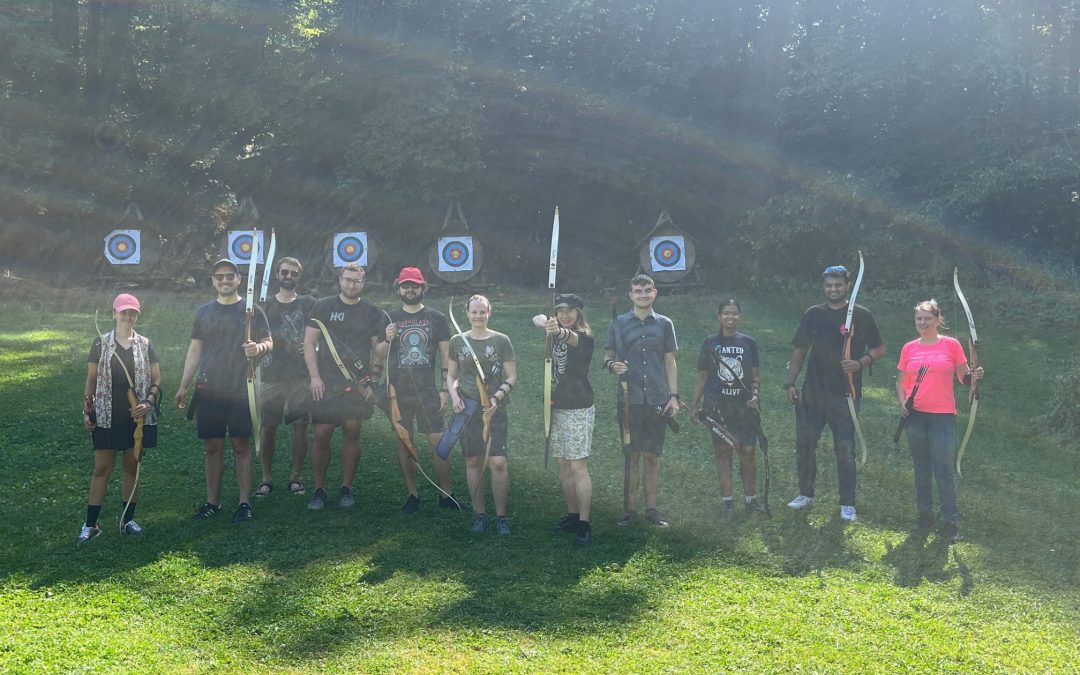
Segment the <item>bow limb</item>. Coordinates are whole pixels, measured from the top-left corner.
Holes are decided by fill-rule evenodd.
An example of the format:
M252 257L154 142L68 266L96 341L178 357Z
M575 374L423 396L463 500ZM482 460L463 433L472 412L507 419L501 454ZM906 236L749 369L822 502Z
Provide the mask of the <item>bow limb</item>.
M960 287L958 279L958 268L954 267L953 283L955 291L963 309L969 326L969 365L972 370L979 367L979 363L977 350L978 346L978 337L971 309ZM969 388L969 397L970 408L967 427L962 441L956 456L956 470L958 476L962 476L961 469L961 463L966 447L971 436L978 408L979 396L977 380L972 379Z
M476 369L476 380L481 406L483 410L483 428L482 437L485 448L481 471L475 488L470 496L475 503L477 489L483 485L483 476L488 464L490 447L490 436L491 414L487 411L491 404L491 399L486 384L486 377L478 357L477 353L467 335L461 329L453 313L453 297L448 306L448 316L458 336L462 338L465 347L473 362Z
M255 281L257 269L259 246L257 229L253 229L251 234L252 238L252 243L245 300L245 343L252 341L253 320L255 315ZM257 357L248 358L248 365L246 383L249 412L254 440L256 458L260 455L261 447L261 423L259 413L257 395Z
M852 359L852 343L854 332L853 319L857 296L865 271L864 257L860 249L858 253L859 263L859 270L849 298L845 323L843 329L845 341L842 359L846 361ZM847 399L847 404L862 457L861 463L865 465L867 457L867 445L858 419L855 402L857 392L854 382L854 373L847 373L847 377L849 388Z
M547 339L545 361L544 398L544 424L545 444L544 465L546 470L549 464L550 448L550 439L552 412L552 384L554 375L553 362L554 338L548 334ZM554 306L555 302L557 265L559 238L559 209L556 205L552 228L549 264L548 287L552 295L551 311L553 317L555 313Z
M134 445L132 451L137 463L135 476L132 488L125 502L124 507L120 519L120 526L123 527L125 518L129 510L137 489L141 470L141 464L143 453L143 442L145 415L136 419L136 427L134 433ZM139 401L133 388L129 387L127 394L129 405L133 408L139 405Z

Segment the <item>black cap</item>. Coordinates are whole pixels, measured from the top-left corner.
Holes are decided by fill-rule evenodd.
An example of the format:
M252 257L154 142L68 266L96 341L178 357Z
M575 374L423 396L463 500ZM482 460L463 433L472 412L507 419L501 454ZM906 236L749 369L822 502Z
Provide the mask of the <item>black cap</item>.
M585 305L583 299L577 295L573 294L561 294L556 297L553 307L557 309L562 307L583 310Z
M228 266L232 268L238 275L241 272L235 262L228 258L223 258L214 263L212 270L216 270L222 266Z

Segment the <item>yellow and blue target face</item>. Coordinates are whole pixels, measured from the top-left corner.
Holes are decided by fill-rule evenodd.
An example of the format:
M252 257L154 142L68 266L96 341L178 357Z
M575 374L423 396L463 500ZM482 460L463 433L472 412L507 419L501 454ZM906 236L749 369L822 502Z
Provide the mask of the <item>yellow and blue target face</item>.
M438 243L439 271L445 272L468 271L473 270L473 242L472 237L466 236L448 237L440 238Z
M257 241L253 239L251 230L238 230L228 232L228 256L231 261L239 266L250 264L253 250ZM262 264L264 260L264 240L263 233L260 229L257 233L258 255L256 264Z
M105 237L104 255L112 265L128 265L139 264L141 259L141 234L139 230L114 230Z
M681 271L686 269L685 238L679 235L652 237L650 247L652 266L652 271Z
M366 267L368 263L368 238L366 232L359 231L353 232L335 233L333 244L333 267L343 267L348 264L353 263Z

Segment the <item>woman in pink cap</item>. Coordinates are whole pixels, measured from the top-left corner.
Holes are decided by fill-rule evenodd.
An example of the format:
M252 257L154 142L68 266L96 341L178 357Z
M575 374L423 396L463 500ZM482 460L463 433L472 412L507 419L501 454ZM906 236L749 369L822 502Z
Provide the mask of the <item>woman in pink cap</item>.
M87 542L100 534L98 518L118 451L123 453L123 478L122 485L124 508L120 521L121 532L130 535L140 535L143 529L133 520L137 496L133 492L136 481L138 462L135 452L137 420L142 420L142 448L156 447L157 433L156 416L161 390L161 370L153 346L147 338L135 332L134 327L140 315L140 303L136 297L127 293L116 296L113 305L114 330L95 339L90 350L84 394L83 424L92 434L94 453L94 471L90 486L86 519L77 538L80 543ZM132 407L128 395L129 389L134 391L137 404Z

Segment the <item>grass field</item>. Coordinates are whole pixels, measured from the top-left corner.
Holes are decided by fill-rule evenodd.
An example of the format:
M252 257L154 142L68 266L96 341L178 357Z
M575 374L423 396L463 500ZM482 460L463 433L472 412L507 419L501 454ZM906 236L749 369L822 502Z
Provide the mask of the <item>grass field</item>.
M859 470L858 523L841 527L837 512L835 467L827 434L819 454L818 504L805 516L782 506L795 492L793 415L781 391L798 314L820 298L812 286L801 297L745 296L743 330L756 337L762 350L765 429L772 442L772 520L743 518L723 525L708 436L682 416L683 432L667 439L660 504L672 528L615 527L621 508L621 461L612 406L613 382L593 358L598 410L593 460L595 545L584 550L548 528L565 512L554 468L544 471L541 408L542 339L526 318L544 307L541 294L496 296L492 327L511 335L521 374L510 411L511 539L469 535L470 515L434 509L435 490L421 481L422 510L414 516L398 512L406 494L393 457L393 434L381 415L365 427L355 510L312 513L286 491L288 438L280 436L275 494L254 504L254 523L196 522L190 517L204 498L202 452L192 425L174 410L163 416L159 446L145 458L138 515L146 536L122 539L115 526L120 499L117 473L102 512L103 535L88 545L76 547L92 465L89 441L79 422L86 355L94 334L92 306L75 313L7 297L0 307L0 449L6 469L0 513L0 672L123 672L388 671L436 672L861 671L1076 672L1080 663L1080 468L1078 451L1040 433L1037 418L1047 404L1050 377L1074 343L1059 334L1056 342L977 291L969 292L983 340L981 355L987 371L978 421L959 482L962 543L948 548L938 534L917 534L910 457L890 440L896 418L892 376L900 344L914 336L910 308L918 298L863 291L890 348L869 379L861 419L870 447L869 462ZM155 342L163 363L166 399L178 384L193 308L211 296L144 293L141 330ZM680 339L680 390L690 397L698 345L714 328L715 300L682 295L659 299L657 309L675 319ZM606 329L610 297L586 294L597 334ZM454 461L455 492L465 494L463 463ZM225 504L235 503L235 485L226 471ZM965 326L953 303L944 304L953 326ZM445 311L446 297L432 297L431 304ZM97 296L104 315L112 296Z

